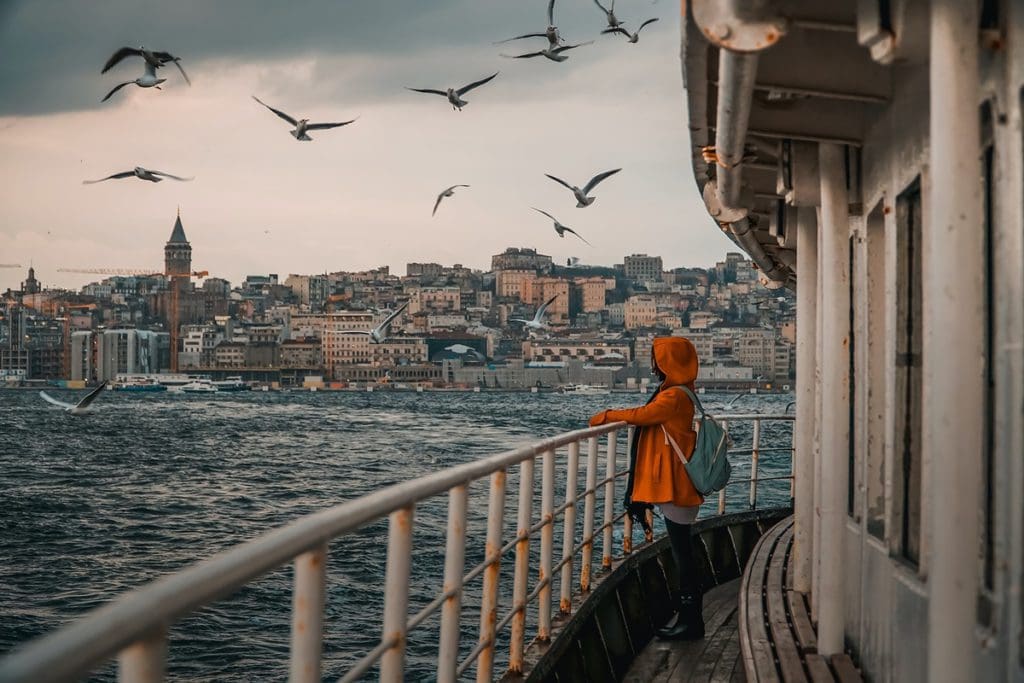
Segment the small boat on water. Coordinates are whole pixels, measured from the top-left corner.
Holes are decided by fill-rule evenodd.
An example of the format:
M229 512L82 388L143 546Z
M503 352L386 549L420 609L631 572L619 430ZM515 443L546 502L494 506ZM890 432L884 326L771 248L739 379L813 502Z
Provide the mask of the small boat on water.
M214 382L208 379L199 379L184 385L179 390L185 393L215 393L220 391Z
M606 395L611 393L610 389L604 386L597 385L575 384L569 384L559 387L559 393L565 393L589 395Z
M230 376L226 378L227 379L212 381L217 390L223 392L228 392L247 391L251 390L250 385L242 380L241 376Z
M167 387L151 377L140 376L142 377L118 377L110 386L113 391L136 392L162 392L167 390Z

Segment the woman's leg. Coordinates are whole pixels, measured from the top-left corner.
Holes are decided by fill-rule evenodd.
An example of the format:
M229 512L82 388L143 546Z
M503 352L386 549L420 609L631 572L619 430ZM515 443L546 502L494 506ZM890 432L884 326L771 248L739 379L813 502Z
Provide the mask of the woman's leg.
M702 613L702 594L699 576L693 554L691 531L691 525L676 523L666 517L665 521L673 556L676 562L679 577L678 594L678 617L674 625L658 630L659 637L667 639L696 639L704 637L704 627Z

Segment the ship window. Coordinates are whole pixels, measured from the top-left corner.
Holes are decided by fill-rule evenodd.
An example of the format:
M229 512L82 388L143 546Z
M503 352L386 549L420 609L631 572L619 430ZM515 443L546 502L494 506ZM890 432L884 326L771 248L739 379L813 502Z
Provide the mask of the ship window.
M848 305L849 325L848 366L849 398L848 403L848 491L847 512L849 517L855 517L857 481L857 453L858 449L856 419L856 336L855 332L856 318L855 313L857 297L856 276L856 257L857 241L855 236L851 235L849 239L849 260L848 283L849 307Z
M900 526L899 555L916 566L920 562L922 507L921 397L922 381L922 289L921 270L922 196L919 178L897 198L897 256L896 283L897 297L895 377L896 418L895 451L898 465L899 519Z
M886 302L885 297L885 229L883 200L869 214L865 225L866 255L866 281L863 286L867 288L865 320L867 325L866 338L862 342L862 358L866 360L866 370L861 372L866 381L866 411L865 418L867 423L866 464L865 476L867 532L877 538L884 539L886 534L884 476L886 460L885 435L885 375L884 371Z

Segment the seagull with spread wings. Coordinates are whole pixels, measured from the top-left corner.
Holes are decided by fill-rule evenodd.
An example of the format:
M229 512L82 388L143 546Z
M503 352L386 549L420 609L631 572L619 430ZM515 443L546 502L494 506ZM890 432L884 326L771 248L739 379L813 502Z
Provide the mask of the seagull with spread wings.
M549 325L543 320L548 308L559 296L556 295L538 308L532 320L518 319L509 319L509 322L518 322L523 323L525 328L536 330L546 329Z
M636 31L632 33L621 26L609 27L602 31L602 34L619 33L627 37L629 43L636 44L639 39L639 33L645 26L658 21L658 18L653 18L645 21L641 24Z
M613 29L622 26L623 22L618 19L615 14L615 0L611 0L610 9L601 4L600 0L594 0L595 4L604 12L607 23L607 29Z
M501 44L517 40L529 38L546 38L549 42L549 47L555 47L561 43L562 39L553 19L553 11L555 0L549 0L547 11L547 16L548 26L544 32L524 34L500 41L494 44Z
M520 59L542 56L552 61L559 62L564 62L570 57L561 53L578 47L588 45L593 43L593 41L589 41L585 43L556 46L551 44L545 49L533 52L517 55L508 55L502 54L502 57Z
M157 89L161 89L160 84L165 82L166 78L158 78L156 74L156 67L146 61L144 75L134 80L123 82L119 84L112 89L102 98L101 102L105 102L118 91L123 87L134 84L140 87L145 88L155 87Z
M339 333L342 334L355 334L368 335L370 339L370 344L380 344L387 340L388 333L388 329L394 321L408 306L410 302L407 302L392 312L379 324L371 330L346 330Z
M443 198L449 198L453 196L455 188L464 187L469 189L470 185L464 184L457 184L447 188L438 195L432 212L432 216L436 215L437 209Z
M253 99L279 117L295 127L290 133L296 140L303 141L310 141L313 139L307 135L307 131L318 130L326 130L351 124L358 119L341 122L325 123L310 123L308 119L296 119L284 112L268 105L252 94Z
M194 178L189 178L181 177L157 170L147 169L143 167L136 167L132 170L116 173L100 179L94 180L85 180L82 184L92 184L106 181L112 179L120 179L134 177L155 183L160 182L165 178L169 178L178 181L190 181Z
M104 382L88 394L80 401L76 404L69 403L58 400L50 396L44 391L39 392L41 397L47 402L60 407L66 412L75 416L79 416L87 414L91 411L90 407L94 400L103 392L108 383Z
M554 222L554 228L560 237L564 238L564 234L568 232L574 235L588 245L593 246L587 240L574 230L562 224L552 215L542 210L535 207L530 207L534 210L546 216Z
M137 48L123 47L116 51L108 60L100 73L105 73L121 61L132 56L142 57L146 65L154 69L159 68L168 63L174 63L188 84L191 85L190 80L180 64L180 58L175 56L168 52L147 50L143 45Z
M492 75L459 88L448 88L447 90L416 88L405 88L407 89L416 92L440 95L447 98L453 109L461 111L463 107L467 105L468 101L463 100L462 96L474 89L487 83L496 77L500 71Z
M623 170L620 168L600 173L589 180L587 184L582 188L574 186L559 178L549 174L544 174L549 178L564 186L572 192L577 200L577 208L583 208L592 204L597 199L587 195L600 183L607 178Z

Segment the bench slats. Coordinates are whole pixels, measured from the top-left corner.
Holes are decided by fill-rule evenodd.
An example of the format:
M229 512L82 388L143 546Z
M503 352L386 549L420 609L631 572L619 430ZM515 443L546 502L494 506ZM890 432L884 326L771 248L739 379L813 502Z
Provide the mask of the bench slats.
M805 656L805 661L812 683L833 683L834 679L832 673L829 668L828 663L824 656L813 653Z
M786 611L783 581L783 570L787 556L787 550L792 540L793 531L791 525L779 538L771 556L764 596L771 635L782 677L784 681L796 683L805 683L807 679L804 670L800 652L793 637Z
M832 667L836 675L836 680L842 683L860 683L863 679L860 672L854 665L848 654L833 654L830 659Z
M791 620L798 647L805 654L817 652L816 633L810 619L809 612L804 594L791 590L786 590L787 607Z
M775 661L764 617L763 597L768 564L772 551L776 546L780 537L793 524L791 519L779 523L764 534L755 547L748 562L741 586L740 603L740 635L745 669L749 680L756 681L766 678L775 670Z

